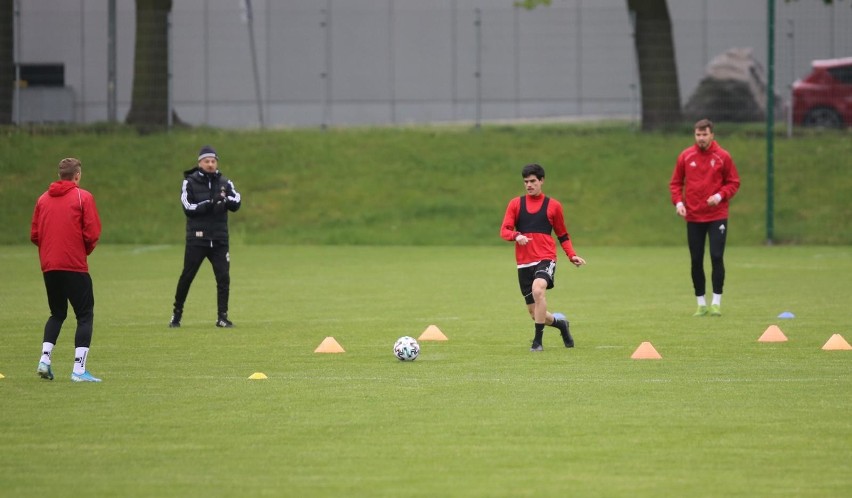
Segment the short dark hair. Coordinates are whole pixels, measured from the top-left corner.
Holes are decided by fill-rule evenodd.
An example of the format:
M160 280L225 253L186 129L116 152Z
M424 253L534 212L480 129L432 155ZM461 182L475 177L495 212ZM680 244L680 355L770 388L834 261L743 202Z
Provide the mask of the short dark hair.
M713 133L713 122L710 120L705 118L700 120L696 122L694 126L694 130L698 130L709 129L711 133L712 131Z
M545 177L545 171L543 167L538 164L532 163L524 166L522 170L522 178L525 178L531 175L534 175L540 180Z
M73 180L76 174L81 171L81 164L80 160L73 158L64 158L59 162L58 168L59 176L61 180Z

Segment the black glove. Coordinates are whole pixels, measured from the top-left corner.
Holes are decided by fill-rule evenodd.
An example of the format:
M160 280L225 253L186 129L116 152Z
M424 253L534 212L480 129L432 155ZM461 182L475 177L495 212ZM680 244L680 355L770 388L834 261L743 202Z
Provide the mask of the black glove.
M206 213L210 212L213 208L213 204L209 200L205 200L198 203L196 211L203 214Z
M225 212L226 208L226 203L224 200L220 200L214 203L213 206L213 212L216 214L221 214Z

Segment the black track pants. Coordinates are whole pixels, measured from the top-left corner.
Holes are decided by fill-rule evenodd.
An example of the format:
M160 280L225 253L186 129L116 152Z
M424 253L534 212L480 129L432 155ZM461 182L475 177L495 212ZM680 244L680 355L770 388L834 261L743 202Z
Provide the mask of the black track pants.
M227 314L228 308L230 280L229 271L229 247L227 243L210 246L201 246L187 245L185 249L184 266L178 282L175 296L174 309L175 313L182 313L185 301L189 292L190 287L204 259L209 259L213 268L217 286L217 310L220 315Z
M706 295L706 279L703 264L705 244L705 240L709 238L710 259L712 271L711 277L713 293L722 295L725 278L724 253L728 228L728 219L709 222L687 222L687 237L691 260L691 275L696 296Z
M88 273L65 271L46 271L43 275L51 315L44 326L43 342L56 343L60 334L62 326L67 316L68 304L70 302L75 313L77 322L75 337L75 347L90 347L93 330L93 315L94 301L92 279Z

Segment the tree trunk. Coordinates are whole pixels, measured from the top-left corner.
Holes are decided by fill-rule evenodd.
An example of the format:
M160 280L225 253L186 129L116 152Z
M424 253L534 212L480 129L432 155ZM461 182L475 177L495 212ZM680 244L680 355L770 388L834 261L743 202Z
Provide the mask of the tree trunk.
M14 65L14 0L0 0L0 124L11 124L13 115L14 78L15 78Z
M666 0L627 0L628 9L635 14L635 46L638 59L642 107L642 129L646 131L679 124L682 120L680 98L671 22Z
M136 32L134 70L131 106L125 122L143 129L165 127L168 123L169 102L168 97L168 17L172 8L172 0L136 0Z

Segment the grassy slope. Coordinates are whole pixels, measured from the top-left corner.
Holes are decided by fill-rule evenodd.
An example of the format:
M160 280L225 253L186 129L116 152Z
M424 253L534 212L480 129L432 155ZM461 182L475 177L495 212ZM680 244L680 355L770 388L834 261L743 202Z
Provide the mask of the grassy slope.
M522 192L519 170L527 161L543 163L549 173L545 191L564 202L570 229L578 245L681 245L684 232L669 203L667 185L676 154L691 142L690 130L675 134L638 134L619 125L585 126L550 125L546 126L488 127L479 132L460 128L416 128L232 132L217 130L179 130L169 134L139 136L129 132L33 136L12 132L0 137L0 215L6 228L0 235L0 243L25 243L33 202L54 178L55 165L62 156L77 155L85 162L84 186L95 193L105 226L103 241L123 243L179 243L183 235L183 217L177 197L183 170L194 165L194 156L201 144L212 143L220 152L222 170L233 178L244 196L245 208L231 219L236 242L304 244L500 245L496 232L508 199ZM852 149L848 134L831 133L776 140L775 240L808 244L852 244L852 204L848 200L852 179L847 168ZM766 146L759 130L726 126L716 131L719 142L733 153L744 183L733 203L730 244L760 244L766 237Z
M105 379L101 385L73 385L69 380L73 331L68 324L54 354L56 381L43 382L34 374L45 304L33 248L1 246L3 321L0 397L0 482L8 496L402 496L630 496L850 496L852 485L848 469L852 445L850 352L819 349L833 332L852 340L850 306L837 296L849 296L852 253L847 247L731 247L723 318L692 319L685 248L585 247L589 265L579 270L560 266L556 288L547 294L552 308L569 313L578 348L566 351L549 329L543 354L527 352L532 328L517 291L510 247L295 247L260 245L234 247L232 316L238 327L227 332L213 327L214 283L207 265L197 278L180 331L165 328L182 248L105 245L91 259L98 305L90 369ZM447 343L424 343L420 359L403 365L390 354L397 336L420 334L429 323L438 325L450 338ZM664 358L660 361L636 361L628 358L641 341L651 341ZM329 334L347 349L343 355L316 355L312 350ZM763 344L755 340L774 322L790 337L787 343ZM267 381L246 380L256 370L268 374ZM789 309L797 318L778 322L776 315Z

